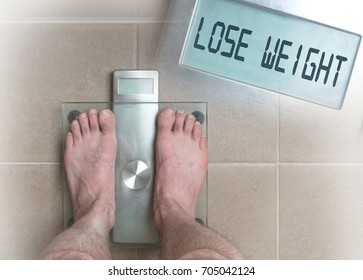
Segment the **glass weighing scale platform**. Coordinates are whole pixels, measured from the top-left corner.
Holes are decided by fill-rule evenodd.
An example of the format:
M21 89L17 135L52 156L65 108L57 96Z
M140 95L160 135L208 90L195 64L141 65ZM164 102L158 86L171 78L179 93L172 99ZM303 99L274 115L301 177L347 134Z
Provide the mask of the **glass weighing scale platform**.
M117 155L115 172L116 216L116 223L111 235L112 246L139 247L159 246L159 234L153 222L153 216L152 205L155 170L154 157L154 149L156 130L156 119L159 112L167 107L177 110L183 110L187 113L193 113L202 124L203 134L207 135L207 103L163 103L157 102L157 89L158 75L156 71L114 71L114 103L62 103L63 139L70 128L70 123L82 112L87 112L91 109L109 109L114 112L116 119ZM69 227L73 221L73 213L71 200L66 178L64 173L63 184L63 228ZM196 217L207 225L207 182L205 178L198 204Z

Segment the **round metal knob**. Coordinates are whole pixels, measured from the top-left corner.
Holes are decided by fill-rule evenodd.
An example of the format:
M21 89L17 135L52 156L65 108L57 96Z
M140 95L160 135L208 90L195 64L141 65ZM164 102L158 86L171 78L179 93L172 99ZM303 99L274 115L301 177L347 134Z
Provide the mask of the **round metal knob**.
M126 164L123 169L121 174L124 184L129 188L134 190L138 190L144 188L149 182L151 177L151 173L150 169L145 162L144 162L140 160L133 160Z

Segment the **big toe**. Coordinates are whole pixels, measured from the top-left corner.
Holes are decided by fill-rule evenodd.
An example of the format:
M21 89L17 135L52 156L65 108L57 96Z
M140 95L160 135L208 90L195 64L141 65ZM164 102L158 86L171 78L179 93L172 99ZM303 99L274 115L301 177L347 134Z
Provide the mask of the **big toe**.
M113 113L110 110L106 109L99 112L99 122L100 130L104 133L113 133L115 129L115 117Z
M158 133L170 132L174 129L173 128L175 121L175 112L170 108L164 108L159 114L157 120Z

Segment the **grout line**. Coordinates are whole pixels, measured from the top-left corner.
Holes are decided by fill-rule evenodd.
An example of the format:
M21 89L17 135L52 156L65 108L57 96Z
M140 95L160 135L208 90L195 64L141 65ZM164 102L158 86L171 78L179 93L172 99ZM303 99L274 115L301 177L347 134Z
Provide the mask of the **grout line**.
M0 162L0 165L60 165L64 163L61 162Z
M139 16L140 12L140 0L136 0L136 12L137 18Z
M276 163L262 163L264 162L258 163L251 163L245 162L247 163L229 162L216 162L212 163L209 163L209 166L212 167L275 167L276 165Z
M295 167L293 166L300 167L306 167L323 166L321 167L328 166L363 166L363 163L356 163L350 162L352 163L347 162L337 163L323 163L319 162L313 163L302 163L294 162L290 163L282 162L284 163L279 163L279 166L286 167Z
M276 172L276 256L277 260L280 260L280 99L278 96L277 109L276 115L277 119L277 124L276 122L277 129L277 133L276 135L277 139L276 143L277 147L276 146L277 151L276 158L277 163Z
M237 166L244 167L272 167L276 166L281 167L312 167L316 166L317 167L322 166L320 167L335 166L363 166L363 163L346 162L338 163L319 162L313 163L307 163L293 162L289 163L285 162L279 162L279 158L277 158L277 162L276 163L270 162L257 162L259 163L253 162L215 162L209 163L209 166L216 167L220 166L223 167L234 166L239 167Z
M134 52L135 54L135 59L136 69L139 69L139 24L136 24L136 33L135 44L136 48L135 46L136 51Z
M215 162L213 163L209 163L209 167L276 167L278 168L283 167L314 167L345 166L362 166L363 168L363 163L273 163L267 162L255 163L243 162L245 163L231 162ZM47 165L45 164L52 165L56 165L63 164L63 162L0 162L0 165Z
M0 17L0 24L118 24L122 23L124 24L147 23L163 23L164 19L156 17L129 17L131 18L125 17L23 17Z

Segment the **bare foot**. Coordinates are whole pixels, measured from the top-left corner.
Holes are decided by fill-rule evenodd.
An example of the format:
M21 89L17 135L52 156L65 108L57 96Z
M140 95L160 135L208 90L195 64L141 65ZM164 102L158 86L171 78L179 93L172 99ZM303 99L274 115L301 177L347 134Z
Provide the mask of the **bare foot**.
M160 112L157 121L156 154L156 173L154 203L154 218L156 226L160 231L166 217L170 212L176 211L192 219L195 219L195 214L196 206L208 164L207 142L206 138L202 135L202 127L192 114L187 115L182 111L174 112L171 108L167 108Z
M98 113L93 109L86 113L82 113L79 118L71 123L71 130L66 137L66 145L64 158L67 177L72 199L75 220L92 227L102 233L109 232L115 224L115 193L114 188L115 177L114 173L116 153L115 120L113 113L109 110L103 110Z

